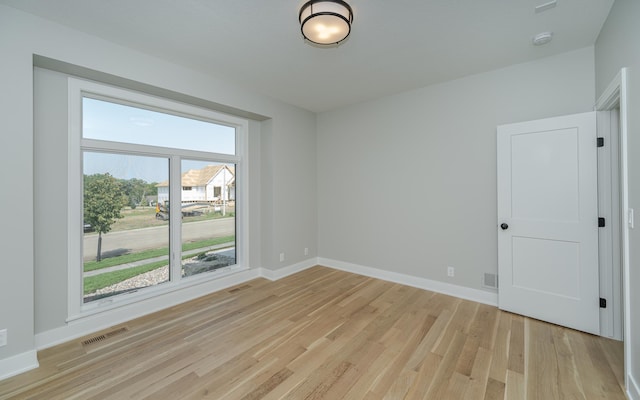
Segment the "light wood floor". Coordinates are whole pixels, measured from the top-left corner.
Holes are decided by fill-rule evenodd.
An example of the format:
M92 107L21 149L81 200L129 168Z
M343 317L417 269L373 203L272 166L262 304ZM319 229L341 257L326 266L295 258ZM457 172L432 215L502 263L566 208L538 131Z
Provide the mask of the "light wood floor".
M0 398L77 399L326 399L625 399L621 388L623 351L620 343L500 311L493 307L396 284L321 267L316 267L275 282L260 279L106 330L104 339L83 345L84 338L38 352L41 368L0 382Z

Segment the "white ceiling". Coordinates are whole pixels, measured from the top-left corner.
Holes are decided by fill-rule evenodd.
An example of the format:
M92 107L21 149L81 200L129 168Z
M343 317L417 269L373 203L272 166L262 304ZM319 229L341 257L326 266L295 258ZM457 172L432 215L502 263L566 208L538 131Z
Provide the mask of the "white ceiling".
M43 17L88 33L240 84L253 90L315 112L320 112L350 104L576 49L594 44L614 0L559 0L555 8L536 14L533 8L550 0L347 0L354 10L354 22L350 38L337 48L317 48L305 43L301 37L297 14L303 0L0 0L0 3ZM535 34L549 30L555 32L551 44L540 47L532 46L531 39Z

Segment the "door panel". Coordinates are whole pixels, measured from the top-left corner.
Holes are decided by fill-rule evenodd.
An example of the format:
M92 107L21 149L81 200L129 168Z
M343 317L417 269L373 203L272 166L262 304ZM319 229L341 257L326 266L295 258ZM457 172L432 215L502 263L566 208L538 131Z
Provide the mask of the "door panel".
M578 179L577 128L514 135L511 140L511 148L512 166L511 170L513 217L533 220L574 221L578 220L579 203L578 194Z
M592 333L599 334L599 313L596 128L595 112L499 126L497 131L498 163L498 225L504 224L505 229L498 228L499 306L502 309Z
M513 286L517 288L566 297L573 299L579 299L579 288L578 281L572 278L579 274L579 262L580 244L575 242L518 237L512 237L513 257Z

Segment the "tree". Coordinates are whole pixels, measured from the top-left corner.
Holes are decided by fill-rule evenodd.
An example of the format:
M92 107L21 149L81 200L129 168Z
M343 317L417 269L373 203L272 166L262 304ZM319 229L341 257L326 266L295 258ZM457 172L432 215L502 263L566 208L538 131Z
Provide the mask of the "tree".
M124 193L128 199L128 205L133 209L146 202L146 196L151 195L157 195L157 188L154 183L148 183L143 180L135 178L127 180L120 180Z
M85 176L84 193L84 223L90 224L98 233L98 241L96 261L101 261L101 255L102 233L108 233L111 229L111 225L118 219L123 217L121 210L125 206L127 199L122 190L122 186L119 181L107 173L108 174L97 174Z
M128 200L128 205L133 209L134 209L143 202L146 195L145 189L146 185L146 182L140 179L133 178L128 180L121 180L122 189L124 193Z

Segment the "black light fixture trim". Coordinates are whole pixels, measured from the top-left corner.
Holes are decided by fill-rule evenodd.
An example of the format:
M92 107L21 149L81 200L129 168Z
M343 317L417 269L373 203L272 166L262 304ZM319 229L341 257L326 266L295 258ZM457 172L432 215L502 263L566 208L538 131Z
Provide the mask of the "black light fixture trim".
M353 21L353 10L349 4L342 0L309 0L300 8L299 15L299 20L301 27L301 32L305 40L318 45L325 46L336 45L347 39L349 37L351 30L351 25ZM307 37L304 33L304 27L307 22L313 18L321 15L328 15L342 19L347 24L348 30L347 34L341 39L335 42L327 43L316 42ZM335 3L344 7L348 12L348 19L343 15L330 11L326 11L314 13L313 5L317 3ZM308 8L310 8L310 15L303 20L302 19L302 13Z

